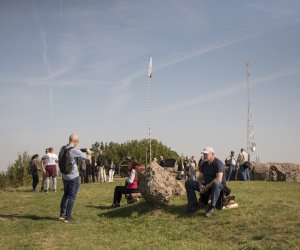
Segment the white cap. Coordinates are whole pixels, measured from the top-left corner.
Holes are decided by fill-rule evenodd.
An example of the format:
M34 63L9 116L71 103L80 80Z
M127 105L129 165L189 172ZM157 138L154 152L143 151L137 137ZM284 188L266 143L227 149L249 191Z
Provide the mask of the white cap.
M215 152L213 148L210 146L206 146L208 147L205 147L203 151L200 153L206 154L210 153L214 153Z

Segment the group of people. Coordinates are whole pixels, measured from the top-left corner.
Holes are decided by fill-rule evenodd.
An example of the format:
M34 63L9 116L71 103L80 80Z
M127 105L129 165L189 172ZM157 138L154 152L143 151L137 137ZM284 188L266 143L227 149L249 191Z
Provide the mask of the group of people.
M57 164L58 162L58 156L53 151L53 147L48 147L50 148L46 148L44 157L42 155L41 162L42 180L41 187L41 191L49 192L50 186L50 178L52 178L53 187L53 191L56 192L57 190L57 183L56 176L58 175L59 171ZM32 176L33 181L32 183L33 191L37 193L37 186L39 182L39 179L38 170L40 170L39 163L40 158L38 154L36 154L32 156L29 169Z
M113 161L112 160L108 160L104 155L101 149L97 152L97 156L96 158L93 154L91 157L91 161L79 158L77 161L79 167L79 171L81 180L81 183L102 182L107 182L107 169L108 171L108 182L113 182L114 175L116 167Z
M53 152L53 147L45 148L45 154L41 157L37 154L33 155L30 162L29 171L32 176L32 187L34 192L38 192L37 186L39 182L39 170L41 170L42 174L41 191L48 192L50 191L50 178L52 179L52 183L53 191L56 192L57 190L57 177L60 173L59 172L58 159L58 155ZM105 156L103 155L102 150L98 150L98 155L96 161L94 155L91 156L91 160L87 160L80 157L76 159L76 163L78 167L79 174L81 183L102 182L113 182L115 171L116 166L112 160L107 160ZM106 170L108 170L108 181L107 177Z
M248 154L245 150L244 148L241 148L240 152L237 158L237 160L234 155L234 151L231 151L229 156L225 159L225 164L228 168L226 178L227 182L228 181L232 178L232 175L236 181L237 180L238 174L239 172L241 180L245 181L249 181L250 179L250 168L251 166L248 158Z
M215 156L215 152L213 148L208 146L201 152L202 156L198 163L200 175L196 177L195 171L197 164L194 156L190 159L185 159L182 163L182 169L189 164L190 169L188 178L185 182L188 203L187 210L188 213L196 212L199 208L206 208L205 216L208 217L212 215L216 209L223 209L223 199L225 195L229 194L230 190L226 185L226 179L224 163ZM81 159L92 164L92 152L88 149L84 152L77 148L79 141L78 135L72 134L69 138L69 143L61 148L59 155L61 155L63 150L69 147L69 155L72 166L71 172L67 174L62 173L62 178L64 187L64 191L60 205L60 214L59 219L67 223L74 221L72 214L74 204L80 185L80 168L81 164L77 159ZM131 158L129 173L131 174L125 180L125 185L115 187L111 208L115 208L120 207L121 198L123 194L131 194L138 191L138 178L137 167L139 163ZM48 148L47 157L42 157L43 164L45 167L46 176L45 185L45 191L49 190L50 177L52 177L54 190L56 190L56 178L57 171L56 169L58 156L53 153L53 148ZM230 160L231 167L236 165L234 163L239 164L240 169L244 167L245 163L248 159L247 153L242 149L236 161L234 157L234 151L230 155L226 160L228 165ZM38 182L37 171L38 167L37 163L39 156L35 154L32 158L33 189L36 190L36 186ZM96 161L98 166L103 166L103 155L101 150ZM234 169L229 169L227 179L229 178ZM197 199L196 192L200 192L200 200ZM101 167L99 171L101 174Z
M196 180L196 173L197 165L199 168L199 164L201 164L201 158L199 162L198 162L198 166L195 158L195 156L193 156L189 159L188 157L183 158L185 159L180 158L178 164L178 172L177 179L180 180L187 180L191 179L192 180Z

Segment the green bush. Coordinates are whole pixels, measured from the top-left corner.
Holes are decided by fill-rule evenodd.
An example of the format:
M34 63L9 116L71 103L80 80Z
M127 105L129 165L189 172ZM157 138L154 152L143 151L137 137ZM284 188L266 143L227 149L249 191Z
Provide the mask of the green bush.
M2 190L7 188L8 187L17 187L22 186L28 183L31 178L31 177L28 171L31 158L31 156L26 151L22 154L18 153L18 157L13 164L10 164L8 168L6 173L2 172L0 174L0 189Z
M6 189L8 185L7 184L7 177L5 172L3 171L1 171L0 174L0 190L4 190Z

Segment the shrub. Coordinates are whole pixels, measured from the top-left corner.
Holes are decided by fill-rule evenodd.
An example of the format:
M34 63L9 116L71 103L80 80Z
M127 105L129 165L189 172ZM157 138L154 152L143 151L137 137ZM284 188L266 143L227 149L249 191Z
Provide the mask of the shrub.
M28 172L30 160L31 160L31 156L26 151L22 154L18 153L18 157L13 164L10 164L8 168L7 173L1 175L1 179L5 179L5 181L1 182L4 188L8 186L14 187L18 187L26 184L29 182L30 178L29 172Z

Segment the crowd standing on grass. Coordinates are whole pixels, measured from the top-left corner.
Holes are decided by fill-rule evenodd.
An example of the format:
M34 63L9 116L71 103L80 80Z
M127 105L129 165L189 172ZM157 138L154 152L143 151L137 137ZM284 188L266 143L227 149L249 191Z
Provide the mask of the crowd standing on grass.
M250 165L247 152L242 148L236 160L234 155L234 151L230 151L230 155L225 159L224 163L215 156L215 152L212 147L208 146L201 152L201 157L197 163L194 155L190 158L186 157L180 157L178 163L178 172L177 179L185 181L188 204L186 212L192 213L202 208L206 209L205 216L210 217L216 209L222 209L224 196L229 194L230 190L225 183L233 177L236 181L239 172L242 180L250 180ZM106 182L106 168L109 175L108 182L113 182L113 179L116 167L113 160L108 160L103 153L102 150L94 151L94 156L89 149L81 149L76 148L79 143L79 136L73 133L69 138L69 143L61 148L58 157L54 152L52 147L46 148L45 153L41 159L42 180L41 189L48 193L50 189L50 176L52 180L53 191L56 192L57 184L56 177L59 172L58 164L64 152L68 151L69 161L71 167L70 172L62 172L63 187L64 193L61 200L60 207L60 214L59 219L68 222L74 221L72 216L72 212L80 184L94 182ZM131 196L132 193L138 193L138 177L137 168L140 164L132 158L130 161L129 177L125 178L125 186L115 186L114 190L113 201L111 208L115 208L119 207L123 194ZM30 173L32 176L32 190L37 193L37 186L39 182L39 154L32 155L30 163ZM160 156L159 166L164 167L165 163L164 157ZM199 192L200 198L198 202L195 192ZM229 169L225 175L225 166ZM200 175L196 174L199 169ZM152 159L157 162L156 158Z

